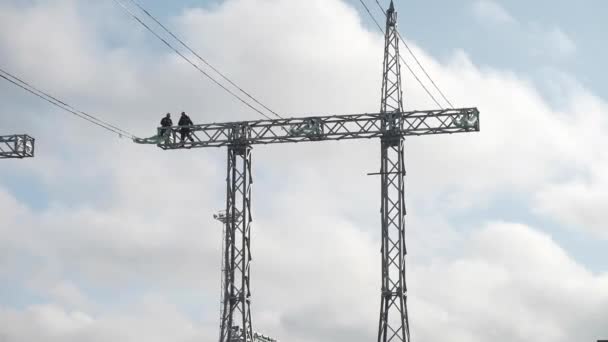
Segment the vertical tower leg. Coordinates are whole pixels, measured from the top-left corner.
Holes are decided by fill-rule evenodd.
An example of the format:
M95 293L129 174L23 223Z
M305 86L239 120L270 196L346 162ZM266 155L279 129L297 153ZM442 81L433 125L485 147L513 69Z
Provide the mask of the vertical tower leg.
M251 207L251 187L252 183L251 168L251 147L238 145L229 147L227 161L227 192L226 213L227 219L225 236L224 267L224 304L221 322L220 342L253 342L253 335L250 307L251 296L250 289L250 269L251 255L250 251Z
M404 194L404 161L403 138L399 133L404 122L395 113L403 112L403 108L399 53L399 41L396 27L397 15L391 0L386 19L385 45L382 92L381 111L384 115L383 128L384 133L381 144L381 176L382 254L382 287L378 342L410 342L407 302L407 294L405 264L406 250L404 228L405 209Z
M410 342L407 304L407 293L405 263L406 250L404 228L405 207L404 196L404 177L403 138L386 138L382 140L381 153L381 195L382 235L382 290L378 342Z

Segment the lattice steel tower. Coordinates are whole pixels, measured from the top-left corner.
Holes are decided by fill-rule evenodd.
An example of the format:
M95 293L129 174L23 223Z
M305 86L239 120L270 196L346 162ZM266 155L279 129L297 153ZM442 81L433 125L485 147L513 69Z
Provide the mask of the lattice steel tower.
M386 17L385 45L381 105L383 117L384 134L381 138L381 191L382 277L381 302L378 338L379 342L399 341L410 342L407 302L406 272L405 259L406 254L404 218L406 213L404 197L404 138L399 132L399 116L403 111L400 65L399 56L399 40L396 27L397 15L392 0Z
M254 342L265 337L255 333L252 327L251 311L250 272L251 254L250 250L251 224L251 188L252 184L251 147L256 145L372 139L381 139L381 252L382 268L381 301L378 336L378 342L410 342L407 302L406 270L405 261L406 252L404 226L405 211L404 190L404 140L406 136L419 136L478 132L480 128L480 114L477 108L442 109L404 112L403 107L400 69L399 40L396 28L397 17L392 1L387 13L381 105L380 113L364 113L344 115L325 115L305 117L199 124L185 128L193 140L184 140L179 133L184 127L160 127L154 143L166 150L219 147L227 147L227 196L225 212L217 216L225 225L223 265L223 306L221 312L220 342Z

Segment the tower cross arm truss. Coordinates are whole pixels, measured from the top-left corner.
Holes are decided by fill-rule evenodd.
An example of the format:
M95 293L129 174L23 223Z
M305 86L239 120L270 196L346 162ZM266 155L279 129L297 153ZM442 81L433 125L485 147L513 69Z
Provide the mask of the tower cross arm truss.
M22 134L14 135L0 136L0 159L16 159L29 158L34 157L35 147L35 139L28 135Z
M388 135L397 137L475 132L480 130L479 113L477 108L435 110L382 113L321 116L282 119L203 124L185 127L159 128L159 147L166 150L188 148L219 147L232 145L236 143L244 145L290 143L333 140L364 139L378 138ZM182 142L180 137L185 130L191 139L186 139Z

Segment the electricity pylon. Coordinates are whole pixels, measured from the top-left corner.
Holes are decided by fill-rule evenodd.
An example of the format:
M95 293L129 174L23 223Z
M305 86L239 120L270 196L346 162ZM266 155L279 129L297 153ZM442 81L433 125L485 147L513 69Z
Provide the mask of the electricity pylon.
M480 130L478 108L445 109L420 111L403 111L398 36L396 29L396 14L392 2L387 14L381 106L380 113L318 116L314 117L204 124L189 126L186 132L193 140L183 140L178 136L183 132L184 127L159 128L158 147L167 150L214 147L227 147L227 191L226 208L222 221L226 226L224 240L224 271L223 306L220 330L220 342L256 342L256 336L252 329L250 280L251 250L251 186L253 182L251 162L251 149L253 145L379 138L381 143L381 209L382 259L381 304L378 335L378 342L410 342L407 302L406 267L404 179L405 175L404 158L404 140L406 136L413 136L476 132Z
M29 158L34 157L35 147L35 139L25 134L18 135L0 136L0 159L18 159Z

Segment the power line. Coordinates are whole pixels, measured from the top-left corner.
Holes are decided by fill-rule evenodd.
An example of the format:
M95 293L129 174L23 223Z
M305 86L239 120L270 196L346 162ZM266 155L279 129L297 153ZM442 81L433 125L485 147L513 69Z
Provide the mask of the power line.
M163 42L164 44L176 53L183 59L197 69L201 73L212 81L217 85L247 106L261 115L270 120L270 117L269 117L261 111L253 106L249 103L226 87L206 72L200 68L197 64L193 62L167 41L145 23L119 0L114 0L117 4L123 8L132 18L138 22L143 26L157 38Z
M443 107L432 94L420 79L409 65L403 58L400 54L400 59L402 62L417 81L425 91L431 98L435 103L438 106L442 109L443 109ZM380 32L384 35L385 35L384 29L382 29L382 28L367 6L363 0L359 0L362 5L363 5L367 12L378 28Z
M13 80L10 79L3 75L0 75L0 77L30 93L60 108L61 109L66 110L71 113L83 119L110 131L113 133L121 134L120 133L108 128L105 126L99 123L89 119L86 117L82 116L76 112L68 109L59 103L49 99L42 95Z
M90 114L76 109L65 102L37 88L6 71L0 68L0 77L22 89L44 100L57 107L93 124L120 136L126 136L130 138L136 138L136 136L129 132L102 120Z
M173 33L154 16L148 11L138 2L135 0L129 0L134 4L157 24L166 32L200 60L218 74L225 80L259 105L277 117L282 118L281 116L271 109L262 103L249 93L236 84L226 76L220 71L212 65L191 48L182 40Z
M453 110L454 107L437 85L427 72L411 49L410 48L406 41L402 36L398 29L396 29L398 35L400 39L403 43L408 51L411 55L417 64L426 76L430 81L434 87ZM376 4L385 15L386 17L386 12L379 2L378 0L375 0Z
M381 32L382 30L382 32L384 36L384 31L376 19L373 15L370 10L366 4L363 0L359 0L360 2L363 6L369 15L376 25Z

